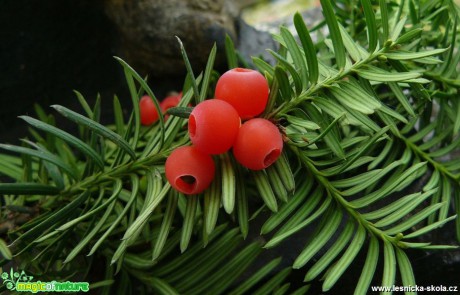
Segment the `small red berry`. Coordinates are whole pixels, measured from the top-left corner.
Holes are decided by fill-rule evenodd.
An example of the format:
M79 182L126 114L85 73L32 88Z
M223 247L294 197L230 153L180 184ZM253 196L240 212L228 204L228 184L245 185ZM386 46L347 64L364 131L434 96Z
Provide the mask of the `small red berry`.
M178 95L172 95L168 96L161 101L160 103L160 107L163 113L165 113L169 108L176 107L180 101L181 99L181 94L176 94Z
M164 114L165 114L164 118L166 121L169 116L170 115L166 114L167 110L178 105L181 99L182 95L181 92L180 94L167 96L167 97L163 99L160 103L160 107L163 113Z
M260 170L266 168L276 161L282 152L283 146L283 142L281 134L278 128L271 122L265 119L259 118L255 118L245 122L241 127L233 147L233 153L237 161L242 165L253 170Z
M215 165L211 156L201 152L192 146L183 146L174 150L167 159L165 165L165 170L166 178L173 188L185 194L197 194L203 192L211 183L214 177L215 171Z
M241 121L236 110L228 103L222 100L210 99L202 102L195 106L189 117L188 125L188 129L191 141L196 148L205 153L210 154L220 154L229 150L232 146L237 136Z
M269 93L269 86L267 81L263 75L255 70L242 68L234 68L224 73L217 82L215 92L215 98L229 102L238 112L242 120L252 118L260 114L264 111L267 104Z
M159 115L155 105L153 101L149 96L145 95L141 99L139 103L140 113L141 124L144 125L150 125L157 121L159 119Z

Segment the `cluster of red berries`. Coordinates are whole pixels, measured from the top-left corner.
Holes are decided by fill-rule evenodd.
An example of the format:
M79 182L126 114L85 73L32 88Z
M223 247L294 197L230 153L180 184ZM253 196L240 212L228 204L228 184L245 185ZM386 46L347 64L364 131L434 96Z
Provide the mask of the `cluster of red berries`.
M215 166L212 155L222 154L233 148L233 155L240 164L249 169L260 170L268 167L280 156L283 146L282 136L277 126L268 120L256 117L264 111L268 100L269 92L269 87L265 77L255 70L237 68L228 71L221 76L216 85L215 98L206 100L196 105L190 115L188 123L188 129L192 146L185 146L178 148L172 152L166 161L165 168L166 178L175 189L186 194L195 194L200 193L208 187L214 178ZM242 119L246 121L241 124Z

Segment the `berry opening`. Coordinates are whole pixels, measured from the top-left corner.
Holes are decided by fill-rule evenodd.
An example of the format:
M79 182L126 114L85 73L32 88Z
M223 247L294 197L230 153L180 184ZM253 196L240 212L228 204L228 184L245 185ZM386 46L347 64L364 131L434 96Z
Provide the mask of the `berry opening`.
M194 192L195 189L197 184L196 179L194 176L190 175L182 175L176 179L176 185L182 190L186 193L190 194Z
M194 137L196 133L196 122L195 118L193 114L192 113L189 117L188 128L190 135L190 136Z
M280 149L272 149L269 154L268 153L264 159L264 162L265 168L269 166L275 162L278 158L279 157L281 152Z

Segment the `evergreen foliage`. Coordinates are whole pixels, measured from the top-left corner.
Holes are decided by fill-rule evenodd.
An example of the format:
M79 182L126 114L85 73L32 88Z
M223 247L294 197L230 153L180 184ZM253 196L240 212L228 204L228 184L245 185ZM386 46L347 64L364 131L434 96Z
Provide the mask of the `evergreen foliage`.
M100 99L91 107L79 92L75 93L85 113L81 114L59 105L54 105L52 115L37 106L37 118L21 116L31 127L31 138L22 140L21 146L1 144L0 173L12 180L0 184L2 199L1 219L6 221L12 212L29 214L32 218L0 240L1 266L13 259L16 266L44 280L92 281L90 288L100 288L102 294L222 294L305 294L312 280L321 280L323 291L331 290L360 252L366 258L361 275L356 281L355 294L366 294L371 283L391 287L396 281L415 286L416 282L406 249L431 250L456 248L456 245L435 245L430 242L430 233L448 222L456 222L457 238L460 242L460 130L458 8L453 1L335 1L321 0L325 21L310 29L299 14L294 15L294 31L282 26L273 37L279 44L279 50L270 52L277 61L273 66L257 56L251 61L265 75L271 86L269 106L263 116L277 123L285 135L285 148L279 161L264 171L250 172L237 165L230 153L217 157L218 172L212 186L201 195L185 196L171 189L164 177L164 161L173 148L189 143L186 128L186 107L210 96L217 73L212 69L217 50L211 49L207 67L199 76L194 76L184 48L181 44L189 75L184 84L182 101L165 123L162 116L157 124L150 128L140 126L138 100L144 93L156 99L147 82L124 61L117 58L125 73L132 100L132 106L124 106L114 97L114 123L106 126L100 123ZM269 251L308 228L313 230L292 265L285 266L282 256L269 261L250 276L241 276L263 251ZM78 125L78 134L71 134L55 124L55 115L62 116ZM230 69L243 63L228 38L226 52ZM289 275L295 268L305 273L304 283L291 281ZM128 119L123 116L123 108L134 109ZM313 30L320 37L314 44L310 34ZM253 219L264 221L259 229ZM326 36L321 36L322 27L329 30ZM248 234L259 231L261 239Z

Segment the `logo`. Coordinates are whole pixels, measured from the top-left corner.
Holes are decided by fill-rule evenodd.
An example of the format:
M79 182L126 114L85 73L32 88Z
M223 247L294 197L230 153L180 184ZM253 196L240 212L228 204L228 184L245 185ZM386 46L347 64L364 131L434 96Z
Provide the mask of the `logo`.
M48 282L36 281L32 281L34 277L26 274L24 271L18 272L14 272L12 268L9 273L4 271L1 275L4 284L8 290L19 292L30 292L34 293L41 292L89 292L89 282L69 282L71 281L61 282L54 281Z

